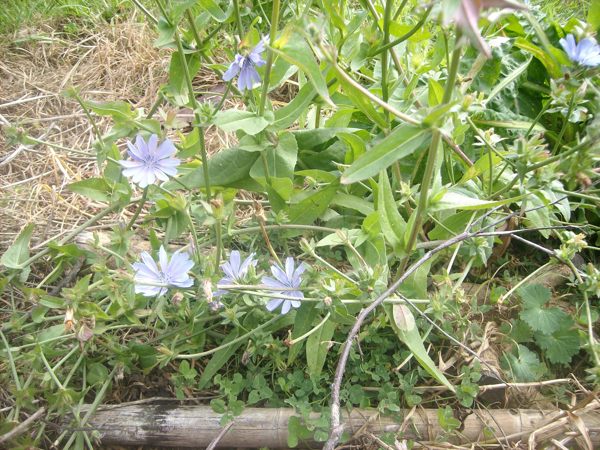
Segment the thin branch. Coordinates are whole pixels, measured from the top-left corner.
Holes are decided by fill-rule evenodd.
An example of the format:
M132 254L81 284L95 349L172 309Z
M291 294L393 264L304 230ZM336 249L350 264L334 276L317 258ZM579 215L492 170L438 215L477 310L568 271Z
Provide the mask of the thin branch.
M12 440L27 431L32 424L43 415L45 411L45 407L40 407L35 413L30 416L24 421L11 430L0 437L0 446Z

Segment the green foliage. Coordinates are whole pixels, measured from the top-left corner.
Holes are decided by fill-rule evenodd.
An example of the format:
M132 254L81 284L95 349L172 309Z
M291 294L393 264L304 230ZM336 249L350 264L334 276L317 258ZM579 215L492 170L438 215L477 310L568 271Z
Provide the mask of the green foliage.
M578 21L554 22L538 9L522 13L481 16L490 59L457 35L455 22L442 23L438 14L456 12L456 1L424 12L417 1L404 2L393 21L382 20L365 2L239 2L212 0L181 0L144 6L158 37L153 43L170 61L154 108L145 111L124 100L79 102L89 115L102 117L112 125L94 144L99 175L68 184L69 190L108 207L68 234L40 242L28 224L1 257L0 293L8 293L1 314L0 381L11 422L23 411L33 412L32 399L45 399L49 421L75 417L83 404L124 397L123 386L147 385L185 400L208 390L217 393L210 403L225 425L250 405L296 408L288 427L288 446L294 447L309 439L325 441L329 434L331 386L341 352L359 313L408 270L411 275L372 312L352 340L340 390L341 406L377 408L382 414L397 414L416 405L438 408L438 422L449 438L461 430L452 408L477 405L485 357L467 358L466 348L498 351L502 379L527 382L566 374L573 366L577 377L597 373L598 353L592 322L598 318L599 273L593 264L584 269L575 266L578 257L595 263L600 219L597 208L599 97L598 70L571 62L558 41L570 32L581 39L599 25L595 11L588 11L589 26ZM21 437L15 445L54 445L61 448L86 447L86 424L79 420L74 435ZM535 269L549 262L568 265L575 274L571 284L544 286ZM162 145L141 156L122 152L138 135ZM157 177L139 187L122 165L140 164ZM17 126L6 129L7 142L28 146L36 142ZM111 214L117 222L107 234L80 234ZM247 69L261 81L249 87L237 82ZM193 115L191 128L178 123L181 111ZM171 268L160 251L183 258ZM214 97L196 91L214 81ZM175 273L188 257L193 264L187 273ZM285 257L291 257L300 271L291 275ZM161 275L149 285L144 267ZM446 394L421 388L442 383ZM242 271L233 253L250 260ZM221 80L237 66L239 72L229 83ZM66 96L76 100L83 95L71 89ZM163 161L178 167L174 177ZM287 287L274 287L274 276Z

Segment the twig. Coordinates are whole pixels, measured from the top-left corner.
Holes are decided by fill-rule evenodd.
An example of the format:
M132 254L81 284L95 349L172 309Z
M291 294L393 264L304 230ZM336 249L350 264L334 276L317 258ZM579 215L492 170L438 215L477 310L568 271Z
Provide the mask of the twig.
M30 416L24 421L11 430L0 437L0 446L8 442L22 434L41 416L45 413L45 407L41 406L35 413Z
M484 392L492 390L510 388L516 388L516 389L532 387L540 387L559 384L571 383L574 381L569 378L563 378L559 379L547 380L539 382L506 383L491 384L485 385L481 385L478 387L480 392ZM420 392L433 391L447 391L448 387L441 385L437 385L433 386L415 386L413 389Z
M223 427L223 428L219 433L211 442L207 448L206 446L206 450L212 450L217 446L219 442L225 435L233 425L234 424L233 420Z

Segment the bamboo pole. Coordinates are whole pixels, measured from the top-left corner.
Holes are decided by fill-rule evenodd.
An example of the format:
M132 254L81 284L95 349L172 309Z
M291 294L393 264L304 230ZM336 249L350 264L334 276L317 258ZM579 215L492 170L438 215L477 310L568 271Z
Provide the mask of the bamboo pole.
M518 410L472 410L462 421L461 431L451 434L444 431L438 422L438 409L416 409L404 424L402 418L408 416L408 410L400 414L400 419L381 416L376 410L356 409L351 412L342 414L343 429L351 436L357 432L377 434L395 432L402 426L404 431L401 438L419 441L440 441L454 444L489 441L490 431L499 440L511 436L526 440L528 435L545 425L556 423L557 427L536 438L547 438L578 430L567 422L558 420L567 416L567 412L524 409ZM105 406L96 411L89 423L93 430L98 431L102 445L185 447L203 448L209 446L224 428L220 425L221 415L213 412L209 406L178 406L170 403ZM218 447L258 448L262 447L277 448L287 448L288 420L295 415L294 409L278 408L246 408L240 416L235 417L233 425L218 441ZM600 444L600 414L597 410L600 403L593 408L585 408L579 415L588 430L590 439L597 449ZM323 444L310 441L301 443L300 447L315 447Z

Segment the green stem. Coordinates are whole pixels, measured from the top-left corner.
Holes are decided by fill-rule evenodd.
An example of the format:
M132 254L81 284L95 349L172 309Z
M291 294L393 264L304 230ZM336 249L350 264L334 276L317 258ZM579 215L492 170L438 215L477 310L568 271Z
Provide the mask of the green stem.
M381 53L381 88L383 101L387 103L389 99L388 80L388 72L389 66L388 59L389 55L387 51ZM384 36L383 38L384 46L389 43L389 31L393 0L386 0L385 5L383 21L383 30ZM384 110L384 114L387 125L385 132L388 133L390 128L390 115L388 110Z
M99 130L96 123L91 114L89 110L85 105L83 101L77 92L73 90L73 94L76 100L83 110L88 120L91 124L95 135L99 142L102 144L103 140L102 135Z
M201 119L199 114L197 101L194 93L192 81L180 37L178 31L174 35L176 42L181 63L183 67L184 75L187 84L190 106L194 112L195 120L196 124L194 126L198 129L199 135L199 139L200 151L202 162L204 181L207 199L210 200L212 196L211 192L210 179L208 168L208 160L205 145L204 129L201 124Z
M217 220L215 225L216 245L216 263L215 267L219 267L221 259L223 243L222 242L222 236L221 221Z
M389 42L389 39L386 41L384 36L384 45L380 46L370 53L371 56L375 56L388 50L396 46L405 41L414 35L423 25L427 19L431 10L431 7L426 10L426 11L417 24L410 30L407 33L393 41Z
M406 5L408 0L403 0L396 12L395 12L393 16L393 20L396 21Z
M259 331L266 328L274 323L283 316L278 315L261 325L253 329L247 333L227 343L209 350L203 352L192 354L183 354L175 355L173 359L181 360L196 359L215 353L220 350L224 349L243 341Z
M589 298L587 292L584 290L582 290L584 301L588 330L588 339L590 347L590 351L593 356L595 363L596 367L600 367L600 357L597 352L596 349L597 344L594 337L594 331L593 327L594 323L592 320L591 310L589 302ZM565 260L562 262L566 263L574 274L577 280L579 286L583 286L584 281L581 276L578 269L575 266L571 260Z
M238 34L240 42L243 40L243 27L241 19L240 11L239 6L239 0L235 0L233 1L234 9L234 14L238 31Z
M142 196L137 207L135 212L128 224L126 228L126 230L130 230L139 216L142 210L147 198L149 187L150 186L146 186L143 191Z
M147 17L154 25L158 25L158 21L146 7L138 0L132 0L132 1Z
M0 329L0 336L5 346L8 359L12 374L14 379L15 385L17 391L21 391L21 384L15 364L12 354L12 352L8 342L3 332Z
M266 183L270 186L271 184L270 173L268 165L268 161L267 161L265 152L264 150L260 152L261 159L263 166L265 174Z
M264 113L269 87L270 78L273 61L273 53L272 49L277 35L280 11L280 0L273 0L272 9L272 15L269 42L269 46L265 71L265 76L263 82L263 89L259 106L258 112L261 117Z
M320 103L316 105L315 118L315 123L314 128L317 129L320 127L321 111L322 108Z
M558 149L569 122L569 118L573 110L575 101L575 92L573 92L571 97L567 114L555 143L554 147L551 154L555 154Z
M306 333L290 341L289 341L288 345L291 346L298 343L307 338L315 332L319 330L327 321L331 315L329 311L326 316L313 328Z
M406 251L408 255L412 252L422 225L428 203L429 189L432 182L434 169L441 141L441 130L435 129L432 136L432 140L429 148L426 165L421 183L420 194L415 213L415 219L407 242ZM442 101L442 105L446 104L450 101L454 87L458 70L460 59L460 47L456 47L454 50ZM408 256L404 258L399 268L400 276L404 271L408 262Z

